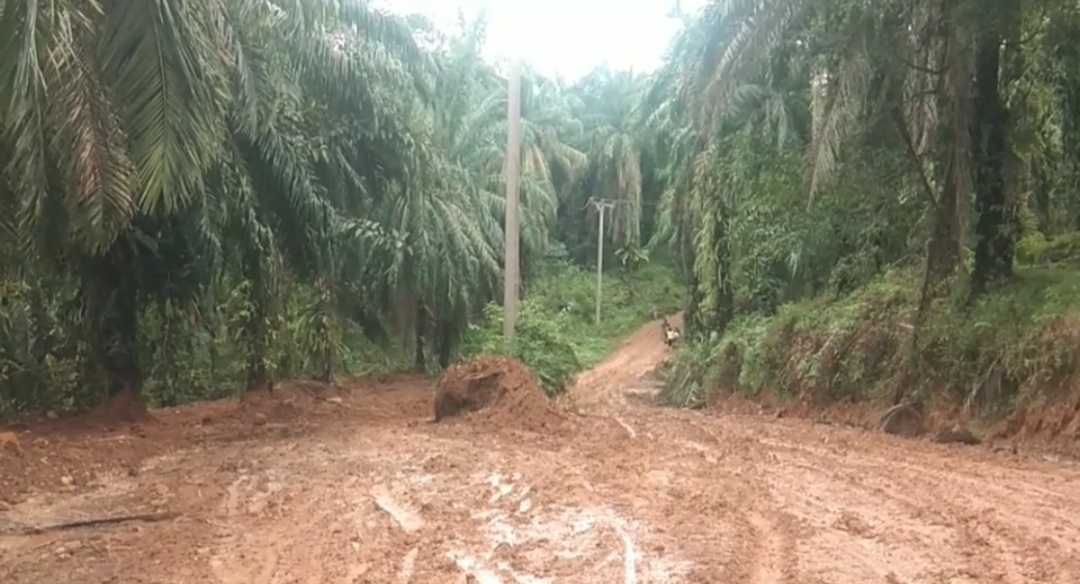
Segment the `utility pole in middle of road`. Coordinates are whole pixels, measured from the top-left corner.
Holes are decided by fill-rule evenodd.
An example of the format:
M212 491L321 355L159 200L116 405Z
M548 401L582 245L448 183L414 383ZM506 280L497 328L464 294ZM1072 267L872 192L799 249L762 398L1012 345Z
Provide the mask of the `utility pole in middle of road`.
M601 321L602 301L602 281L604 250L605 218L606 211L614 209L620 201L612 199L605 199L593 197L588 201L588 205L592 207L598 211L597 256L596 288L595 309L595 323L598 327Z

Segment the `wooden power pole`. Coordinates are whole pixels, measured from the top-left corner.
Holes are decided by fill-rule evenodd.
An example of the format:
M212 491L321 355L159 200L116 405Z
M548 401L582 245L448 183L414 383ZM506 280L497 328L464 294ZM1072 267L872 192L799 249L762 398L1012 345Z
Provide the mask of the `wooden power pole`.
M506 187L505 204L504 285L504 336L507 341L513 341L519 309L520 265L520 186L521 142L521 77L520 62L515 59L510 63L508 95L508 135L505 170L505 181Z
M598 214L597 253L595 312L595 323L598 327L601 321L602 305L602 283L604 248L605 220L606 211L616 208L617 201L609 199L591 198L588 204L597 210Z

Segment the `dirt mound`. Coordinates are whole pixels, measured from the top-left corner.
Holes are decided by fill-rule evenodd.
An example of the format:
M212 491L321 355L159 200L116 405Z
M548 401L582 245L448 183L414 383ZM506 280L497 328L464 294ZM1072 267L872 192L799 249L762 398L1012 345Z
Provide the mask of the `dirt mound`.
M484 356L458 363L448 368L437 385L434 406L435 422L466 413L475 413L470 419L486 422L498 427L544 431L562 423L565 419L554 408L540 385L523 363L516 359L501 357Z

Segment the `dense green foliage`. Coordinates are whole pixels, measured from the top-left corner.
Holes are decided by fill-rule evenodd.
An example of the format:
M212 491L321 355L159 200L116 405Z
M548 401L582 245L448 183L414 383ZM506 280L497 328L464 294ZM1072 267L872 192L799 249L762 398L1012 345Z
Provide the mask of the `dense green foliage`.
M574 374L598 363L610 353L617 340L632 332L644 322L675 312L683 305L682 289L669 268L659 265L648 265L633 273L605 274L602 286L602 315L600 325L595 325L595 271L586 271L565 262L547 263L526 294L516 330L516 342L508 346L503 340L502 309L490 304L484 318L472 327L464 349L470 354L507 354L519 358L536 374L551 395L561 393Z
M685 304L690 344L673 371L671 392L692 401L711 385L810 387L791 379L843 379L820 385L831 400L852 395L888 376L897 394L934 386L922 372L960 371L948 360L963 354L969 378L1008 364L1004 386L1020 387L1022 349L984 346L979 327L1005 323L983 313L1068 287L1062 266L1075 261L1080 219L1080 53L1072 48L1080 9L1048 0L864 3L841 0L713 0L698 14L675 15L685 23L660 70L646 77L600 69L570 85L526 71L523 93L522 269L526 296L518 343L505 347L498 338L503 246L506 83L498 66L480 59L484 22L464 23L452 36L433 29L423 18L384 14L365 0L120 0L102 2L0 0L0 328L0 409L88 407L110 396L142 395L160 404L269 387L276 378L310 376L326 380L379 367L434 369L467 352L510 352L531 363L553 392L647 315ZM597 222L587 203L594 196L618 201L605 231L608 317L599 329L590 323ZM889 351L860 346L867 327L888 330ZM1054 325L1040 321L1015 338L1029 338ZM949 338L941 318L974 339ZM1014 283L1014 265L1040 266ZM1055 303L1025 307L1041 314Z
M501 297L507 85L497 66L480 59L484 22L464 23L453 36L433 29L423 18L385 14L363 0L39 2L0 1L0 82L0 238L0 327L0 411L88 407L118 394L160 404L269 388L276 379L307 375L325 380L380 368L433 369L477 348L525 353L550 361L552 388L602 350L607 334L627 330L627 318L642 320L651 300L616 295L646 258L641 248L642 191L636 125L624 116L643 80L602 72L571 88L527 71L523 91L522 266L529 298L518 346L502 347L483 334L497 320L487 307ZM581 208L594 195L628 200L608 229L611 318L600 330L586 324L579 310L550 312L580 325L556 331L536 296L549 281L571 281L579 304L591 278L573 270L556 279L543 275L552 253L571 245L579 264L589 269L596 239L595 218Z
M1044 400L1072 387L1078 365L1077 343L1080 339L1080 274L1073 269L1020 269L1013 281L968 305L957 300L935 303L926 317L915 356L920 369L920 375L904 375L910 350L911 325L918 302L918 277L908 271L892 271L841 298L817 298L783 306L774 316L747 315L736 318L725 335L703 340L679 354L670 367L669 399L680 404L698 404L709 390L733 391L754 397L768 391L774 399L809 398L818 405L856 399L890 399L898 389L941 397L981 415L997 419L1018 405L1018 400Z
M689 17L652 94L661 141L682 165L670 173L675 188L665 193L663 221L688 270L693 294L687 315L698 343L680 355L669 377L669 397L680 403L697 403L711 387L796 394L823 402L859 397L922 398L932 391L958 398L975 411L990 413L1024 392L1080 373L1060 349L1075 324L1073 272L1062 267L1075 261L1080 215L1078 55L1068 37L1080 30L1080 8L1049 0L854 3L843 0L773 0L753 2L712 1L701 16Z

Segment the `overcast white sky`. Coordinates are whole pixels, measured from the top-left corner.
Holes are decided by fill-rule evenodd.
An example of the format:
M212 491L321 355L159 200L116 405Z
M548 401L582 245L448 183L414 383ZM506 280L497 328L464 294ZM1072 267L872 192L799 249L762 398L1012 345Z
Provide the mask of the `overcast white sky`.
M653 70L659 65L670 40L679 27L679 22L665 16L674 4L674 0L381 0L379 4L398 12L424 14L450 31L455 26L460 8L470 20L482 9L486 9L488 18L487 56L494 58L517 57L532 64L539 72L572 80L605 63L616 69ZM697 10L707 0L681 0L683 11Z

